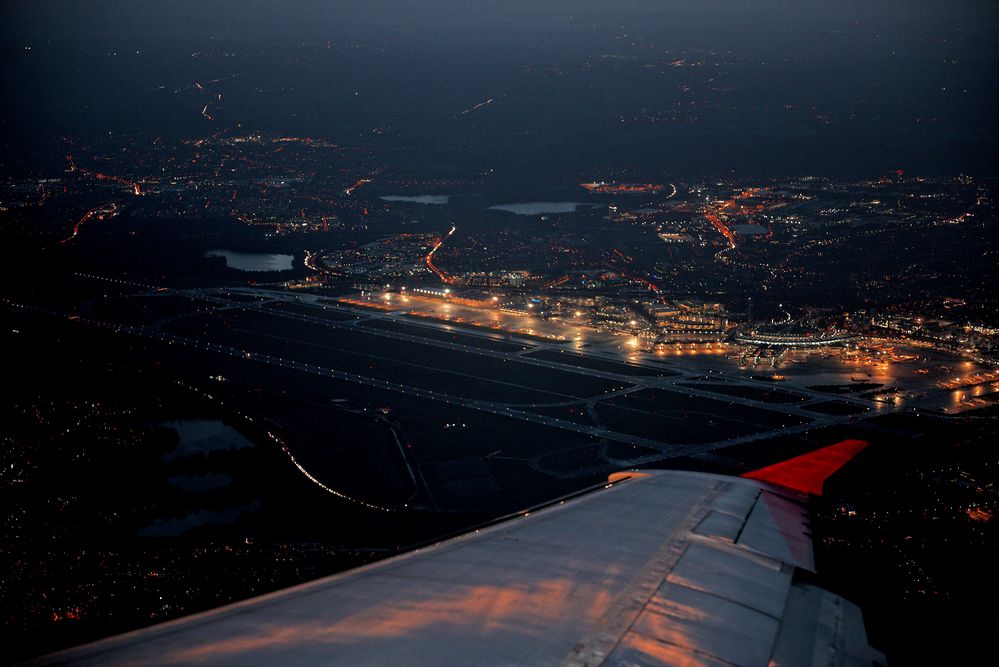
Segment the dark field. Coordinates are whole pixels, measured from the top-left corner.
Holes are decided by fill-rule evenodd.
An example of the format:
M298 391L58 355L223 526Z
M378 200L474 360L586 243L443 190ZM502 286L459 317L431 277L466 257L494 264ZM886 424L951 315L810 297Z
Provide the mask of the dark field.
M180 316L192 312L213 310L221 306L215 304L180 296L165 295L163 296L128 296L97 301L92 306L92 313L95 318L133 326L146 326L164 318Z
M528 364L371 335L361 331L325 328L319 325L277 318L262 313L229 311L213 315L202 315L169 323L165 328L168 332L208 343L226 345L250 352L258 352L373 378L419 387L431 388L454 395L480 400L506 402L516 404L554 402L603 394L621 386L611 382L578 374L539 368Z
M609 400L597 406L597 412L604 423L610 429L671 443L706 443L756 433L770 429L802 424L808 421L801 418L776 412L686 395L671 391L647 389Z
M605 456L613 460L628 460L662 454L657 450L642 446L616 442L609 442L606 447Z
M741 385L710 383L679 383L678 386L700 389L715 393L769 403L791 403L805 401L809 397L783 390Z
M818 385L807 387L811 390L835 394L846 394L855 393L867 390L876 389L884 386L880 383L868 382L856 382L851 384Z
M567 478L577 477L594 473L603 474L609 465L601 460L605 445L593 444L571 449L567 449L540 457L537 461L537 465L555 474L560 474Z
M827 401L804 406L804 409L813 412L835 416L841 416L858 414L869 411L867 407L853 403L842 401Z
M563 406L535 407L530 408L529 412L584 425L597 425L591 417L585 405L579 404L572 404Z
M655 377L673 377L677 374L664 369L650 368L594 358L563 351L540 350L526 354L526 356L588 369L628 375Z
M248 396L266 396L272 392L309 403L365 409L384 415L389 421L403 426L405 445L412 445L413 454L420 463L459 458L484 456L502 447L505 455L529 458L546 448L557 448L563 441L577 445L584 436L448 403L395 392L388 394L383 389L225 355L150 341L144 345L147 353L157 355L163 365L169 364L180 372L195 373L199 376L220 375L228 379L216 391L228 390L230 386L246 387ZM253 409L267 409L270 399L258 398L252 404ZM190 357L192 361L183 361L182 357Z
M404 323L393 320L379 319L374 319L360 323L363 327L379 330L403 333L418 336L432 340L438 340L486 350L505 352L513 352L528 349L532 346L517 343L498 340L481 336L445 331L440 329Z
M236 292L224 292L222 295L225 299L238 302L244 302L248 303L259 302L265 300L265 297L253 294L249 294Z
M488 326L471 324L467 322L459 324L446 320L408 314L404 316L416 320L428 320L455 327L457 329L461 329L496 334L498 329ZM565 343L565 341L554 340L546 337L520 332L502 332L504 336L508 336L512 339L522 339L526 341L536 341L550 343Z
M292 303L285 301L266 303L264 307L280 312L285 312L298 315L305 315L328 320L335 322L345 322L357 320L359 316L335 307L316 307L305 305Z

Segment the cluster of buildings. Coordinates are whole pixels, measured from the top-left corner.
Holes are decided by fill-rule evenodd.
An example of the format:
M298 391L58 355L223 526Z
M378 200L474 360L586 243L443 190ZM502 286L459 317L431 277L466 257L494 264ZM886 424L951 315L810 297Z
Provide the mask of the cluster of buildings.
M396 294L417 297L476 308L491 309L511 314L565 322L569 324L587 326L604 332L625 334L643 339L649 344L694 343L716 343L725 340L734 328L724 304L690 299L664 303L647 298L623 298L612 295L588 293L577 294L519 290L493 290L471 287L399 287Z
M941 350L974 356L999 358L999 328L980 324L911 315L875 313L860 321L870 333L890 337L903 337L912 341L925 343Z
M700 342L719 341L726 337L730 330L730 315L721 303L688 299L662 303L646 303L646 312L657 328L657 337L665 342Z
M315 264L316 268L332 278L354 278L362 276L377 281L393 281L433 277L425 258L439 238L433 234L398 234L360 245L352 245L321 252Z
M856 335L846 330L832 329L815 329L798 322L783 322L763 324L747 328L737 334L735 340L739 343L769 347L799 348L822 347L843 344L855 339Z

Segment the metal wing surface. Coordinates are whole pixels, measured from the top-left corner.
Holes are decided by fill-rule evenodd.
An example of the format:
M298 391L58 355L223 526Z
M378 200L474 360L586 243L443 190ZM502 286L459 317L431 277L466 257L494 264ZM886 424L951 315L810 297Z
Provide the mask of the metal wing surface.
M296 587L48 656L41 663L273 665L277 664L428 665L483 664L510 665L869 665L883 659L868 646L860 610L844 599L797 579L794 573L815 568L803 495L759 480L678 471L647 471L615 475L607 487L417 551Z

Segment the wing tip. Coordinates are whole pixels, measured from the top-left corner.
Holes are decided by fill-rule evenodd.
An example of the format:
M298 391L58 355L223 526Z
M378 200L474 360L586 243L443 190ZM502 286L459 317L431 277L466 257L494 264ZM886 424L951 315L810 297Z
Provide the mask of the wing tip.
M796 457L743 474L741 477L773 484L805 494L822 496L824 481L869 445L868 441L856 439L847 439Z

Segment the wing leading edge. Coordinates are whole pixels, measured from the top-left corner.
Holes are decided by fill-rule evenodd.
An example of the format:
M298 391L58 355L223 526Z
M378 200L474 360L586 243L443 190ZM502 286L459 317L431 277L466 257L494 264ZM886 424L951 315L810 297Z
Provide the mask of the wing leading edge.
M868 646L860 609L836 595L794 579L795 569L815 569L802 495L757 480L679 471L642 471L632 479L448 541L324 579L48 656L41 663L148 664L538 664L593 665L650 664L715 665L868 665L883 659Z

